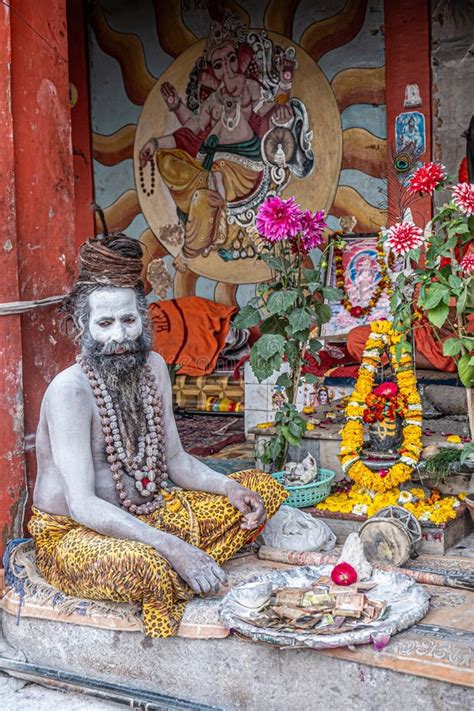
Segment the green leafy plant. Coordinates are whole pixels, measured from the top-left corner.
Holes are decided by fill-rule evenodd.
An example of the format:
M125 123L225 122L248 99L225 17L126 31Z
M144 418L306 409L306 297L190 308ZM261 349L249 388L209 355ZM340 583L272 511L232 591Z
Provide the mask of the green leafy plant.
M302 213L292 198L286 201L276 197L266 199L256 220L259 231L266 239L260 258L265 261L272 271L274 277L270 282L259 286L256 295L240 312L234 321L236 327L243 328L260 325L261 335L250 351L250 365L259 383L285 367L275 384L285 388L287 400L276 413L275 424L276 435L267 443L262 461L276 470L282 468L286 462L289 445L299 445L306 428L306 421L297 411L295 404L299 383L315 383L316 377L304 371L306 352L316 357L323 344L311 334L315 329L330 320L331 312L324 299L333 300L343 297L340 290L323 285L322 274L326 266L325 251L321 257L318 267L314 268L308 256L309 250L321 244L324 225L323 213Z
M474 424L472 408L472 387L474 383L474 337L468 331L468 318L474 311L474 256L469 245L474 239L474 186L467 183L453 185L442 165L429 163L419 168L411 178L409 189L412 193L430 195L437 189L451 189L451 201L437 208L430 227L424 231L414 225L406 223L398 223L385 232L385 240L394 253L404 257L404 268L398 273L391 300L391 307L395 328L403 335L398 349L411 348L408 337L412 328L416 329L423 318L427 318L437 338L443 342L443 353L455 360L460 380L468 390L468 401L471 435L474 436ZM417 264L417 268L411 269L411 264Z

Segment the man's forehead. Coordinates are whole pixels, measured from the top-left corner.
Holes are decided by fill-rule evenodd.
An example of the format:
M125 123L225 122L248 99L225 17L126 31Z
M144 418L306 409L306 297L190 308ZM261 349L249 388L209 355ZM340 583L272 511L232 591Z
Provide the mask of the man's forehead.
M91 316L108 311L112 312L123 311L129 311L133 312L137 311L136 294L134 290L130 288L105 288L93 291L89 296L89 303Z

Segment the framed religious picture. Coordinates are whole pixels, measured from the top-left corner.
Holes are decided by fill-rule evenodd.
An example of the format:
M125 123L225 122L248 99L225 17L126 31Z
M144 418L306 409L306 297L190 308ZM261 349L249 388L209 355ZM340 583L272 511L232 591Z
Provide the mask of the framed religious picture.
M328 255L328 265L326 275L326 285L340 288L343 293L342 301L328 303L331 310L331 319L321 327L321 337L346 336L354 327L367 324L375 320L390 317L389 295L387 289L391 282L391 274L397 270L397 265L390 263L379 241L377 233L356 233L349 235L334 234L330 238L330 247ZM337 245L341 240L345 244L342 248Z

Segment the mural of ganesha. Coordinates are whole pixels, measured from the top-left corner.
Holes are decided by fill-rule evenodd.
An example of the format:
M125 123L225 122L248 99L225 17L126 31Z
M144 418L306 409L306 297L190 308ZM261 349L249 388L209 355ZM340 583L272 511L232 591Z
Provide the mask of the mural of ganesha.
M255 257L258 246L252 236L256 210L267 195L284 189L292 175L302 179L311 174L314 162L307 109L303 101L290 95L296 66L295 48L277 46L262 32L247 32L238 18L228 12L222 23L213 22L201 56L197 59L190 73L185 98L181 96L169 80L160 84L161 97L178 127L170 133L149 138L139 152L139 183L143 194L148 192L145 169L150 166L149 178L154 181L154 163L176 206L177 216L183 227L183 245L177 264L208 255L212 249L225 261Z
M96 198L104 207L110 229L125 229L141 241L145 249L144 280L158 298L165 266L172 281L166 296L198 295L242 306L254 293L254 285L271 277L266 264L258 258L263 245L254 225L257 211L267 195L293 196L303 209L326 211L331 231L338 228L338 217L354 213L360 229L374 230L386 220L379 203L384 187L383 169L386 154L385 131L382 0L342 0L317 5L296 0L255 0L251 3L226 0L137 0L133 7L125 0L101 0L91 5L91 89Z

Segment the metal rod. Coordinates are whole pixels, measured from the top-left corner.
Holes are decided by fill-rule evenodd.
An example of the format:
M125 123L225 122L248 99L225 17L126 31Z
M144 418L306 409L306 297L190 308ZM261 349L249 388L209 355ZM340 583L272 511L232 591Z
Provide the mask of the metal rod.
M148 711L224 711L218 707L178 698L152 691L139 689L108 681L90 678L80 675L34 664L0 657L0 670L13 676L46 686L89 695L101 699L114 702L135 709L142 709Z
M64 299L66 295L57 295L35 300L16 301L14 302L0 303L0 316L20 314L34 309L47 307L59 303Z

